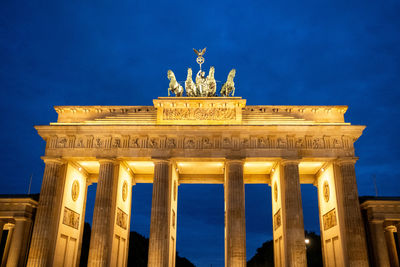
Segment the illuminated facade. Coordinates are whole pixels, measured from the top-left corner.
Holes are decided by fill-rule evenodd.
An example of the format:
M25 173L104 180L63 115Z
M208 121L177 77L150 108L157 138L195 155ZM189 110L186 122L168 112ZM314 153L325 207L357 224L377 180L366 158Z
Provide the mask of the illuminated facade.
M399 261L398 252L400 252L400 197L361 197L360 202L366 228L370 260L371 266L386 266L399 267ZM396 249L395 235L395 231L398 240Z
M4 240L6 242L2 246L2 255L1 266L25 266L32 232L34 218L38 204L38 195L0 195L0 240Z
M347 106L246 106L246 100L239 97L161 97L153 101L154 106L64 106L55 108L58 114L58 121L46 126L35 126L39 134L46 142L45 168L41 193L28 259L27 266L76 266L79 262L88 184L97 183L88 266L126 266L130 227L132 188L136 183L153 183L153 191L148 266L175 266L178 184L190 183L225 184L225 266L246 266L246 250L244 184L269 184L271 188L275 266L306 266L306 253L300 185L305 183L317 185L324 261L325 266L369 266L365 231L363 225L358 197L354 167L356 160L353 143L361 136L364 126L351 125L343 120Z

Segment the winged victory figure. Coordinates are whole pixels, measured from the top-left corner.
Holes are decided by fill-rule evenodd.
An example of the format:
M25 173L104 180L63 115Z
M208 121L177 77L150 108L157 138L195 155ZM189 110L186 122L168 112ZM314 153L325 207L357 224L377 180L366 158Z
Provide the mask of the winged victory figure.
M206 51L206 48L202 49L199 49L199 51L193 48L194 52L196 53L198 57L202 57Z

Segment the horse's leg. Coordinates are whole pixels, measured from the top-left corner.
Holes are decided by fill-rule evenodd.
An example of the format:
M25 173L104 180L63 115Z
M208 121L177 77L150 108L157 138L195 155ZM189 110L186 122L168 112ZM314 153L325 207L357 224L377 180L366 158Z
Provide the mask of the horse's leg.
M234 97L235 92L235 88L233 88L232 93L232 97Z

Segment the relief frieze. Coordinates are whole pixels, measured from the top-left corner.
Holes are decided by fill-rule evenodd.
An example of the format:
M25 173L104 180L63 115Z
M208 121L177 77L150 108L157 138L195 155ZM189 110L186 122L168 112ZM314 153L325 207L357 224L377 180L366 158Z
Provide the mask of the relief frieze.
M196 138L194 137L186 137L184 140L184 148L189 149L196 149Z
M274 215L274 221L273 225L274 231L278 229L281 225L281 210L279 209Z
M337 225L336 215L336 211L337 210L333 209L332 210L323 215L323 223L324 231L325 231Z
M57 148L66 148L67 146L67 138L65 137L61 137L57 139Z
M127 228L127 220L128 216L127 213L126 213L119 208L117 209L116 224L121 228L126 230Z
M84 145L84 139L80 137L81 138L78 138L75 142L75 148L82 148L86 147Z
M112 148L121 148L121 139L118 137L114 138L112 138Z
M104 149L179 149L242 149L309 149L315 150L324 149L352 149L354 140L349 136L312 136L308 135L304 136L285 135L281 136L269 135L239 136L227 135L202 136L170 136L166 135L162 136L156 135L147 136L143 135L117 135L113 136L109 135L105 136L80 135L74 136L52 136L48 139L47 148L51 149L58 148L72 148L79 149L83 148Z
M80 214L66 207L64 207L63 224L66 225L75 229L79 229L79 226Z
M232 108L164 108L162 115L163 120L236 120L236 109Z
M177 147L177 142L176 138L167 138L166 143L166 147L172 149Z
M141 141L140 143L139 137L132 136L134 137L130 137L129 143L128 143L130 148L140 148Z

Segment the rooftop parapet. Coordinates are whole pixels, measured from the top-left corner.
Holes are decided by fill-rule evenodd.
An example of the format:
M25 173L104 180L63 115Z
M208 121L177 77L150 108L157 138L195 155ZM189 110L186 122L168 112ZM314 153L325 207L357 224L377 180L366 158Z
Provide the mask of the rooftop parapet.
M157 99L153 100L154 106L56 106L55 109L58 114L58 118L57 123L51 124L84 124L88 125L97 124L159 125L165 124L196 125L258 125L315 124L345 124L344 115L347 110L347 106L302 106L266 105L246 106L246 100L239 97L160 97Z

